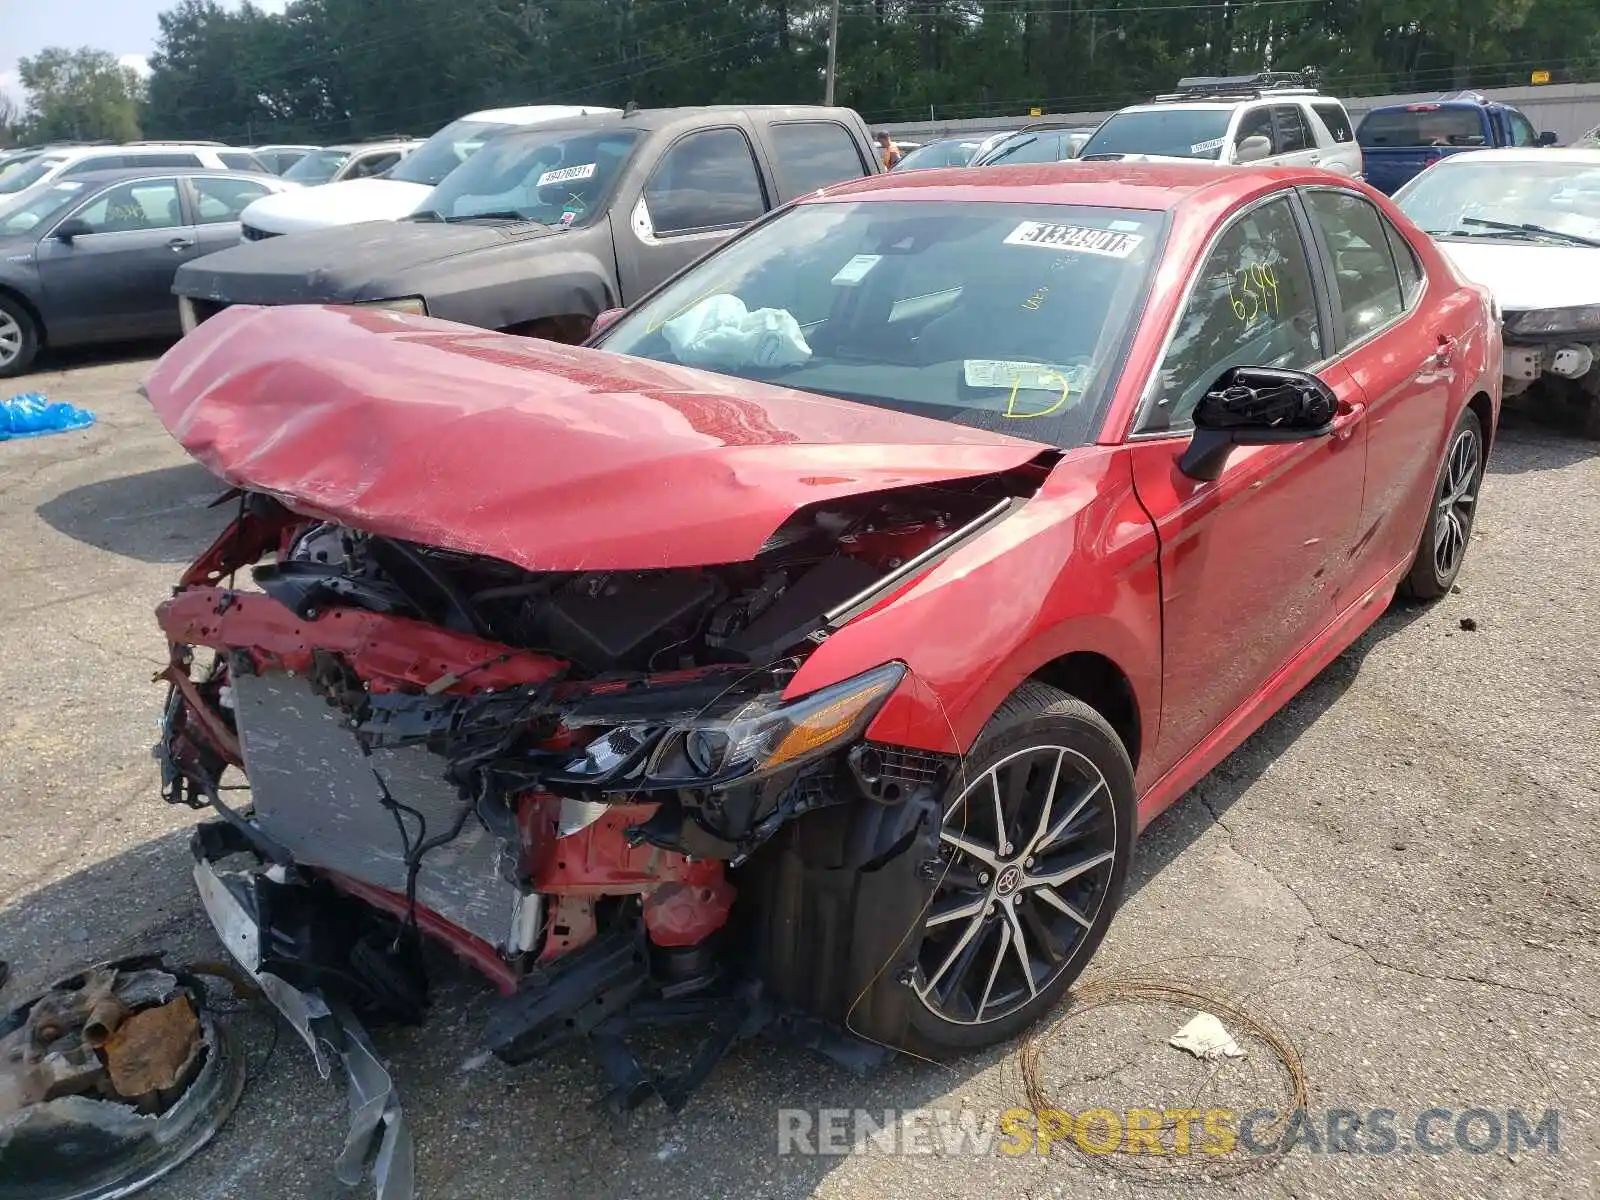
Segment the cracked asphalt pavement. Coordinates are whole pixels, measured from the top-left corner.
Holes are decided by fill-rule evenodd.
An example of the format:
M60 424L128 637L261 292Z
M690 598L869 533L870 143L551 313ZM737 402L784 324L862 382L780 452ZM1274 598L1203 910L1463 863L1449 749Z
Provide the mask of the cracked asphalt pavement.
M618 1119L590 1107L599 1077L581 1052L514 1070L480 1054L474 1038L492 997L467 975L446 972L428 1026L379 1033L416 1139L422 1197L663 1197L1250 1196L1592 1197L1600 1193L1600 645L1600 445L1513 420L1496 446L1460 591L1432 608L1397 608L1144 835L1125 907L1085 979L1102 1002L1053 1015L1034 1047L1038 1072L1025 1078L1016 1045L940 1066L904 1059L861 1077L805 1052L756 1042L739 1046L676 1118L655 1107ZM22 381L27 388L94 409L100 422L85 432L0 444L0 617L9 647L0 670L0 957L11 960L10 1003L82 962L160 947L179 960L223 958L191 892L184 840L193 815L161 804L149 748L155 733L164 649L150 613L180 569L221 526L216 483L172 443L134 390L148 359L96 355ZM906 1136L894 1155L869 1138L851 1155L779 1154L780 1110L802 1110L787 1129L827 1128L822 1110L938 1110L906 1122L983 1121L1028 1102L1028 1079L1063 1110L1286 1109L1293 1085L1266 1043L1237 1029L1246 1057L1203 1063L1166 1044L1208 996L1282 1032L1302 1070L1310 1115L1283 1156L1178 1156L1172 1127L1159 1135L1167 1154L1086 1154L1068 1140L1020 1154ZM331 1173L346 1118L342 1086L318 1078L299 1042L249 1013L232 1017L251 1052L251 1077L237 1114L208 1150L146 1193L157 1199L347 1197ZM1508 1147L1510 1110L1531 1125L1555 1110L1558 1145ZM1127 980L1189 990L1200 999L1176 1003ZM1385 1154L1377 1110L1393 1110L1396 1146ZM1425 1126L1440 1154L1416 1144L1417 1117L1440 1108ZM1355 1144L1326 1136L1336 1110ZM1455 1143L1461 1113L1470 1150Z

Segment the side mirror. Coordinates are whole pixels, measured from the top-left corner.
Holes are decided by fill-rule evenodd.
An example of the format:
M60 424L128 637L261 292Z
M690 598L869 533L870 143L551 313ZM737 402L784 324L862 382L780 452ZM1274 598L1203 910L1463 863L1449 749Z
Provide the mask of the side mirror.
M1537 145L1544 147L1556 146L1559 141L1557 133L1553 131L1544 131L1539 133L1537 140Z
M612 325L626 313L626 308L612 308L601 311L593 320L590 331L591 338L599 335Z
M80 218L69 218L61 223L55 230L52 236L56 239L70 245L75 238L90 235L94 231L89 224Z
M1255 134L1246 137L1237 144L1234 157L1235 163L1247 163L1261 160L1270 156L1272 152L1272 144L1270 139L1264 135Z
M1261 367L1236 367L1224 372L1198 403L1194 416L1195 432L1178 465L1183 474L1204 482L1217 479L1233 446L1241 445L1281 444L1328 436L1339 402L1331 389L1314 375L1301 371Z

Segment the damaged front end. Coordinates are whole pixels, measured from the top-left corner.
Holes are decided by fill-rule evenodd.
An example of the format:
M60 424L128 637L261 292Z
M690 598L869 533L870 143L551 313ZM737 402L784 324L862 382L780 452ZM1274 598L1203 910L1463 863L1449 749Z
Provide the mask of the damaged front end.
M428 999L423 942L441 943L492 980L503 995L487 1026L488 1048L516 1063L576 1036L592 1038L620 1108L657 1095L674 1108L736 1038L777 1029L844 1053L841 1025L891 1043L905 1017L890 1004L855 1010L865 984L906 967L931 885L923 866L937 856L937 798L954 758L872 741L866 731L907 673L896 661L802 696L785 694L801 663L834 630L1015 510L1046 469L1033 463L1023 470L857 496L796 511L747 562L693 568L544 572L308 518L261 493L233 493L239 515L158 611L172 650L160 758L166 799L219 813L195 838L197 884L224 941L299 1030L326 1072L322 1043L339 1048L362 1103L342 1176L373 1146L393 1177L410 1152L386 1079L373 1076L363 1022L421 1020ZM625 1047L629 1029L659 1022L706 1024L710 1030L691 1068L672 1078L646 1072ZM804 817L833 813L838 836L820 853L794 836ZM816 962L799 933L834 941L848 962ZM248 777L251 809L228 803L229 770ZM872 919L837 917L839 896L854 893Z
M1600 306L1512 311L1504 312L1502 396L1509 401L1521 397L1566 409L1577 416L1587 436L1600 437Z

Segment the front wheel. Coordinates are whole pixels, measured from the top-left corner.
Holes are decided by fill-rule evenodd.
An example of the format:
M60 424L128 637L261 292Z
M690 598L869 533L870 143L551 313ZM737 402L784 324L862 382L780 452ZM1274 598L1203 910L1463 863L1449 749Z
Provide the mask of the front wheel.
M0 293L0 379L20 375L30 367L38 348L38 331L28 309L9 296Z
M1401 590L1412 599L1423 601L1435 600L1449 592L1461 569L1469 544L1485 466L1483 425L1471 408L1464 410L1450 436L1418 550Z
M1100 714L1074 697L1038 683L1021 686L993 716L941 803L943 822L939 836L942 865L911 974L910 1048L937 1058L958 1054L1011 1039L1049 1010L1081 972L1100 943L1118 906L1135 836L1135 794L1131 761L1120 739Z

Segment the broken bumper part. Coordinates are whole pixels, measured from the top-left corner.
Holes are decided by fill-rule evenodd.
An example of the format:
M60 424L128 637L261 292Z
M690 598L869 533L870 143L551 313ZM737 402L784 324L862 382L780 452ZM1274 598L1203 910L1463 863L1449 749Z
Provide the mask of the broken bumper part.
M202 903L225 947L274 1004L307 1045L324 1080L331 1076L330 1054L337 1054L347 1077L350 1121L346 1142L336 1164L336 1177L346 1186L358 1185L367 1173L369 1160L377 1200L406 1200L414 1194L414 1146L401 1109L393 1080L358 1019L337 998L331 1002L316 991L303 991L263 967L261 925L256 916L254 872L223 870L205 857L201 839L197 838L194 877Z

